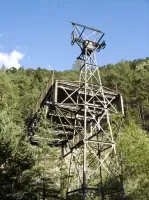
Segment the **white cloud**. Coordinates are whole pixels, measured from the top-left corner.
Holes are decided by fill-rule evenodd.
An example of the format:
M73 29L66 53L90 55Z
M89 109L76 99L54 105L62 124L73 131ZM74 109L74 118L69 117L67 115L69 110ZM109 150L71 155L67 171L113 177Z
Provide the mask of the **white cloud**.
M20 60L22 60L24 56L25 55L20 52L15 50L13 50L10 54L6 53L1 53L0 51L0 69L3 65L4 66L8 69L12 67L16 67L14 68L19 69L21 67Z

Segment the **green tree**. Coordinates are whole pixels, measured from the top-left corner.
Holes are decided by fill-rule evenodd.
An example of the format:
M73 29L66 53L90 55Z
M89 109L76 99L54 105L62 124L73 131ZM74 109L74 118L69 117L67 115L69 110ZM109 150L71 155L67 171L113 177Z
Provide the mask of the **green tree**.
M81 60L77 59L73 65L73 70L77 71L81 71L80 70L82 66L82 64Z
M33 153L30 147L27 143L25 139L23 130L12 122L12 118L10 115L9 117L7 112L3 110L3 111L0 112L0 197L4 200L10 200L8 199L15 200L23 200L28 192L27 187L22 187L26 184L22 181L22 177L28 169L29 171L35 163Z
M141 130L141 129L132 122L130 122L130 124L124 127L122 131L120 140L118 146L119 151L122 162L123 169L122 171L126 196L130 197L133 200L147 200L149 196L149 182L147 177L149 177L148 164L149 166L149 138L146 132Z
M40 121L36 129L35 135L33 136L32 141L36 140L38 145L36 146L38 147L34 147L34 151L36 152L36 164L33 168L34 173L34 177L32 181L33 184L34 182L34 189L36 192L37 184L38 186L38 192L37 192L39 197L45 199L52 199L56 198L56 199L60 198L61 182L61 164L60 160L61 152L61 148L59 147L57 148L52 146L56 138L52 132L50 123L46 118L46 114L44 108L43 111L38 115L41 115L37 117L40 117Z

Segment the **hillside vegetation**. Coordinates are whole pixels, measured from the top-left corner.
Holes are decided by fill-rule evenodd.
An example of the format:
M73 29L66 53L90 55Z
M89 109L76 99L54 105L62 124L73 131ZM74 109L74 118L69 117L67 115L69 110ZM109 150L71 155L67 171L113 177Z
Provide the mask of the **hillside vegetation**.
M37 99L49 78L52 72L44 69L38 68L37 70L20 68L19 70L13 69L8 70L0 69L0 200L20 200L59 199L65 195L65 188L61 188L60 172L63 172L64 181L66 176L65 169L61 170L62 168L61 163L59 161L59 150L50 147L44 144L44 143L38 147L32 147L28 141L26 128L25 127L32 109L35 104ZM130 61L122 61L116 64L109 64L99 68L103 85L119 91L124 97L125 117L123 125L121 129L121 138L117 145L118 155L122 155L124 188L125 190L126 200L149 200L149 172L148 168L149 164L149 58ZM73 70L65 71L61 72L55 71L55 79L75 81L79 79L79 74L77 65L77 61L74 66ZM47 130L48 122L41 124L47 120L43 119L38 130L39 134L47 134L50 141L51 137L50 130ZM111 198L110 200L115 200Z

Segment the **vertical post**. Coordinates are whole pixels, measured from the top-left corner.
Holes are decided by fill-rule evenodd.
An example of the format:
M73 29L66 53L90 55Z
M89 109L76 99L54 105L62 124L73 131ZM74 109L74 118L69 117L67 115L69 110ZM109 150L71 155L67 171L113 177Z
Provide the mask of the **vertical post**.
M57 89L58 85L58 83L59 82L55 81L54 88L54 103L57 103L57 97L58 87Z
M63 192L65 187L64 180L64 176L63 178L64 172L63 167L64 161L64 157L63 159L64 153L64 144L61 144L61 166L60 170L61 174L60 185L61 197L63 197Z
M123 98L121 94L120 95L121 107L121 111L124 116L124 109Z
M105 200L104 195L104 191L103 182L102 177L103 179L102 174L102 166L100 166L100 181L101 187L100 185L101 191L101 200ZM98 148L98 152L99 156L98 154L99 158L101 158L101 154L100 156L101 153L99 149L99 146Z
M85 47L85 62L84 60L85 64L84 62L85 72L85 81L84 88L85 86L84 90L85 94L84 95L84 145L83 160L83 200L87 199L86 198L86 186L87 188L86 181L86 140L87 124L87 120L86 122L87 118L86 120L87 116L87 66L86 62L87 56L87 50Z
M54 82L54 69L52 72L52 86Z
M104 195L103 179L102 168L102 167L101 164L99 169L100 175L100 188L101 188L100 192L101 196L101 200L105 200ZM100 146L98 142L98 155L99 159L101 159L101 155ZM99 135L97 135L97 141L99 141Z

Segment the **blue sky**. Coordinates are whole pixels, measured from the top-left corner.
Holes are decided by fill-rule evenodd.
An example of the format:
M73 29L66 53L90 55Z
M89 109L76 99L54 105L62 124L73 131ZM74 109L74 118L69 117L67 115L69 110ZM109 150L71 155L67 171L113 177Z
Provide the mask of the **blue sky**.
M0 0L0 58L7 60L9 59L9 63L17 63L13 60L13 56L16 55L18 60L20 59L20 63L26 68L32 68L36 69L38 66L48 69L49 64L51 69L60 70L67 70L72 68L72 64L80 53L80 49L76 46L70 46L72 27L69 21L71 21L89 26L102 30L105 34L104 38L107 42L107 47L101 52L97 53L97 60L99 65L104 65L110 63L116 63L122 59L127 60L133 60L133 59L149 57L149 0L12 0ZM25 57L16 54L19 50Z

